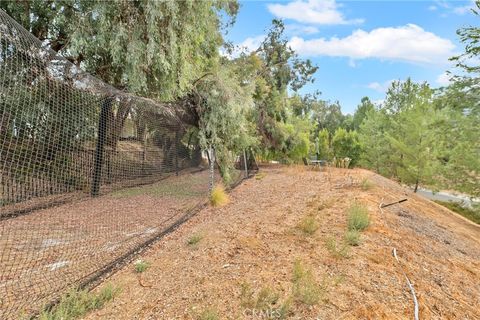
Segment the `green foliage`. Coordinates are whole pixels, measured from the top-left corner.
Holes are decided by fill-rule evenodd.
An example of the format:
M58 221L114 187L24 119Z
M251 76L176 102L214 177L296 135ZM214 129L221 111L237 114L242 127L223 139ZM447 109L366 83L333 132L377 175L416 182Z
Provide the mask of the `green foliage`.
M363 191L367 191L371 189L373 187L373 183L367 178L363 178L365 179L362 179L361 184L361 188Z
M217 310L216 310L212 308L207 308L198 316L198 320L219 320L220 318L218 314Z
M345 240L349 245L354 246L358 246L360 243L360 232L357 230L348 230L345 235Z
M332 147L334 156L338 158L343 158L347 157L352 159L351 165L355 165L355 163L359 160L361 151L359 139L358 134L354 131L348 131L342 128L338 128L335 133L332 139Z
M330 150L329 137L329 133L327 129L322 129L318 134L318 138L316 141L316 152L318 155L319 159L324 159L322 160L330 159L330 154L331 154Z
M297 227L304 233L308 235L313 235L319 227L319 225L314 215L307 215L298 223Z
M348 258L349 256L349 248L347 244L343 243L338 243L336 239L334 237L330 237L326 240L325 244L328 251L336 258Z
M356 109L353 117L352 124L354 130L359 130L363 122L367 117L367 114L375 110L375 107L368 97L364 97L361 99L361 103Z
M293 295L295 300L299 302L303 303L307 305L315 305L320 302L323 297L325 293L325 288L319 285L316 280L311 269L307 267L303 264L301 260L296 260L294 263L292 280L293 284Z
M194 246L198 244L203 238L203 236L201 234L197 233L193 235L187 240L187 244L190 246Z
M114 298L120 291L120 289L109 284L103 287L98 294L84 290L71 290L61 298L60 302L50 310L45 310L40 313L39 318L41 320L71 320L79 318L91 311L100 309L108 302L114 299Z
M265 315L265 319L284 319L289 311L291 302L289 298L282 302L280 300L280 294L269 287L264 287L256 294L249 284L243 282L241 286L240 301L241 306Z
M139 259L140 260L135 261L134 265L134 269L136 273L142 273L146 271L150 266L151 265L147 262Z
M21 5L1 2L1 7L42 40L47 40L53 49L68 57L71 61L116 87L124 88L133 93L169 100L185 94L190 91L193 81L203 75L219 57L218 49L223 42L220 28L222 12L234 17L238 8L237 4L232 1L213 0L197 1L150 1L144 0L132 2L90 1L77 0L71 1L56 0L51 2L37 1L27 2Z
M349 208L347 212L347 222L348 230L351 231L355 230L358 231L362 231L368 227L370 223L370 217L369 219L368 209L363 205L357 203L353 203Z

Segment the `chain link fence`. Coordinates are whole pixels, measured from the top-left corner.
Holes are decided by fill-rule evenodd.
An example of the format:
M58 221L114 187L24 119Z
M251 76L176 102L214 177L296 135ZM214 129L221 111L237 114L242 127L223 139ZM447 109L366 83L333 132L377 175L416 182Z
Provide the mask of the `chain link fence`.
M5 13L0 10L0 281L0 319L16 319L34 314L44 306L56 300L70 288L84 285L116 266L121 261L186 219L206 200L209 192L209 171L196 135L196 129L183 123L169 106L145 98L134 96L118 90L83 72L76 66L49 49ZM238 166L238 182L243 176L244 164Z

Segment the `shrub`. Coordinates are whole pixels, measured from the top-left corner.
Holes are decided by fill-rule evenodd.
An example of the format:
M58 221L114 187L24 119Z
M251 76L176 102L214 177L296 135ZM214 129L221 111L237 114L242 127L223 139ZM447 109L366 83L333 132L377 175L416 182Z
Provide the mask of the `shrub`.
M365 229L369 226L370 222L369 214L368 213L368 209L363 205L355 203L348 209L347 223L349 231L355 230L357 231L361 231Z
M229 198L223 186L219 185L214 187L211 193L210 198L210 202L213 207L222 206L228 203L229 199Z
M219 320L220 318L216 310L209 308L208 308L201 313L198 318L200 320Z
M307 305L314 305L318 303L322 297L324 293L324 288L318 285L314 276L310 268L306 268L300 260L296 260L294 264L292 281L293 283L293 295L296 300Z
M259 311L266 315L270 314L271 318L280 319L284 319L288 312L290 308L290 298L281 303L279 303L280 298L280 294L271 289L272 288L265 287L260 290L256 296L254 292L248 284L244 283L241 286L241 292L240 299L242 307Z
M340 246L338 245L336 239L334 238L330 238L325 242L328 251L334 256L337 258L348 258L348 247L345 243Z
M187 241L187 243L188 245L193 246L199 243L203 237L202 236L202 235L197 233L197 234L192 235Z
M373 184L368 178L364 178L361 183L361 189L364 191L366 191L370 190L373 186Z
M109 284L102 288L98 294L95 294L86 290L72 290L62 297L59 303L51 309L42 311L39 316L39 320L71 320L79 318L83 316L90 311L100 309L109 301L110 301L119 293L120 289Z
M149 263L139 259L134 264L134 266L135 272L140 273L142 273L147 270L150 266L150 264Z
M319 227L318 223L315 218L315 217L311 215L308 215L302 219L297 226L302 232L308 235L313 235Z
M347 231L345 235L345 240L349 245L354 246L358 246L360 242L360 232L356 230L349 230L351 231Z

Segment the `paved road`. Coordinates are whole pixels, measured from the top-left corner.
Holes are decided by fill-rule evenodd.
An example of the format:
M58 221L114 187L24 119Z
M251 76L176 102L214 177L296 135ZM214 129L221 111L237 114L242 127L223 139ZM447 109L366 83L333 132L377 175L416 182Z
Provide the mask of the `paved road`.
M418 189L417 194L421 195L431 200L436 200L448 202L448 201L460 203L465 203L467 207L472 207L472 204L480 204L480 199L471 199L466 196L456 195L451 194L443 191L435 193L430 190L426 189Z

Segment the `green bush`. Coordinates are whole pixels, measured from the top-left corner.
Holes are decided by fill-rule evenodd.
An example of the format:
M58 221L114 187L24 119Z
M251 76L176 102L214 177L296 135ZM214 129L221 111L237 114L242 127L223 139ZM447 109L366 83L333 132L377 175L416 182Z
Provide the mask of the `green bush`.
M360 204L354 203L348 210L347 223L349 231L361 231L365 229L369 226L370 222L369 213L368 215L368 210L365 206Z
M71 320L79 318L91 311L101 309L107 302L112 300L120 292L119 288L114 287L111 285L107 285L97 294L95 294L86 290L72 290L62 297L59 303L49 310L45 310L40 313L39 318L41 320Z
M356 230L350 230L346 232L345 236L345 240L349 245L354 246L358 246L360 242L360 232Z

